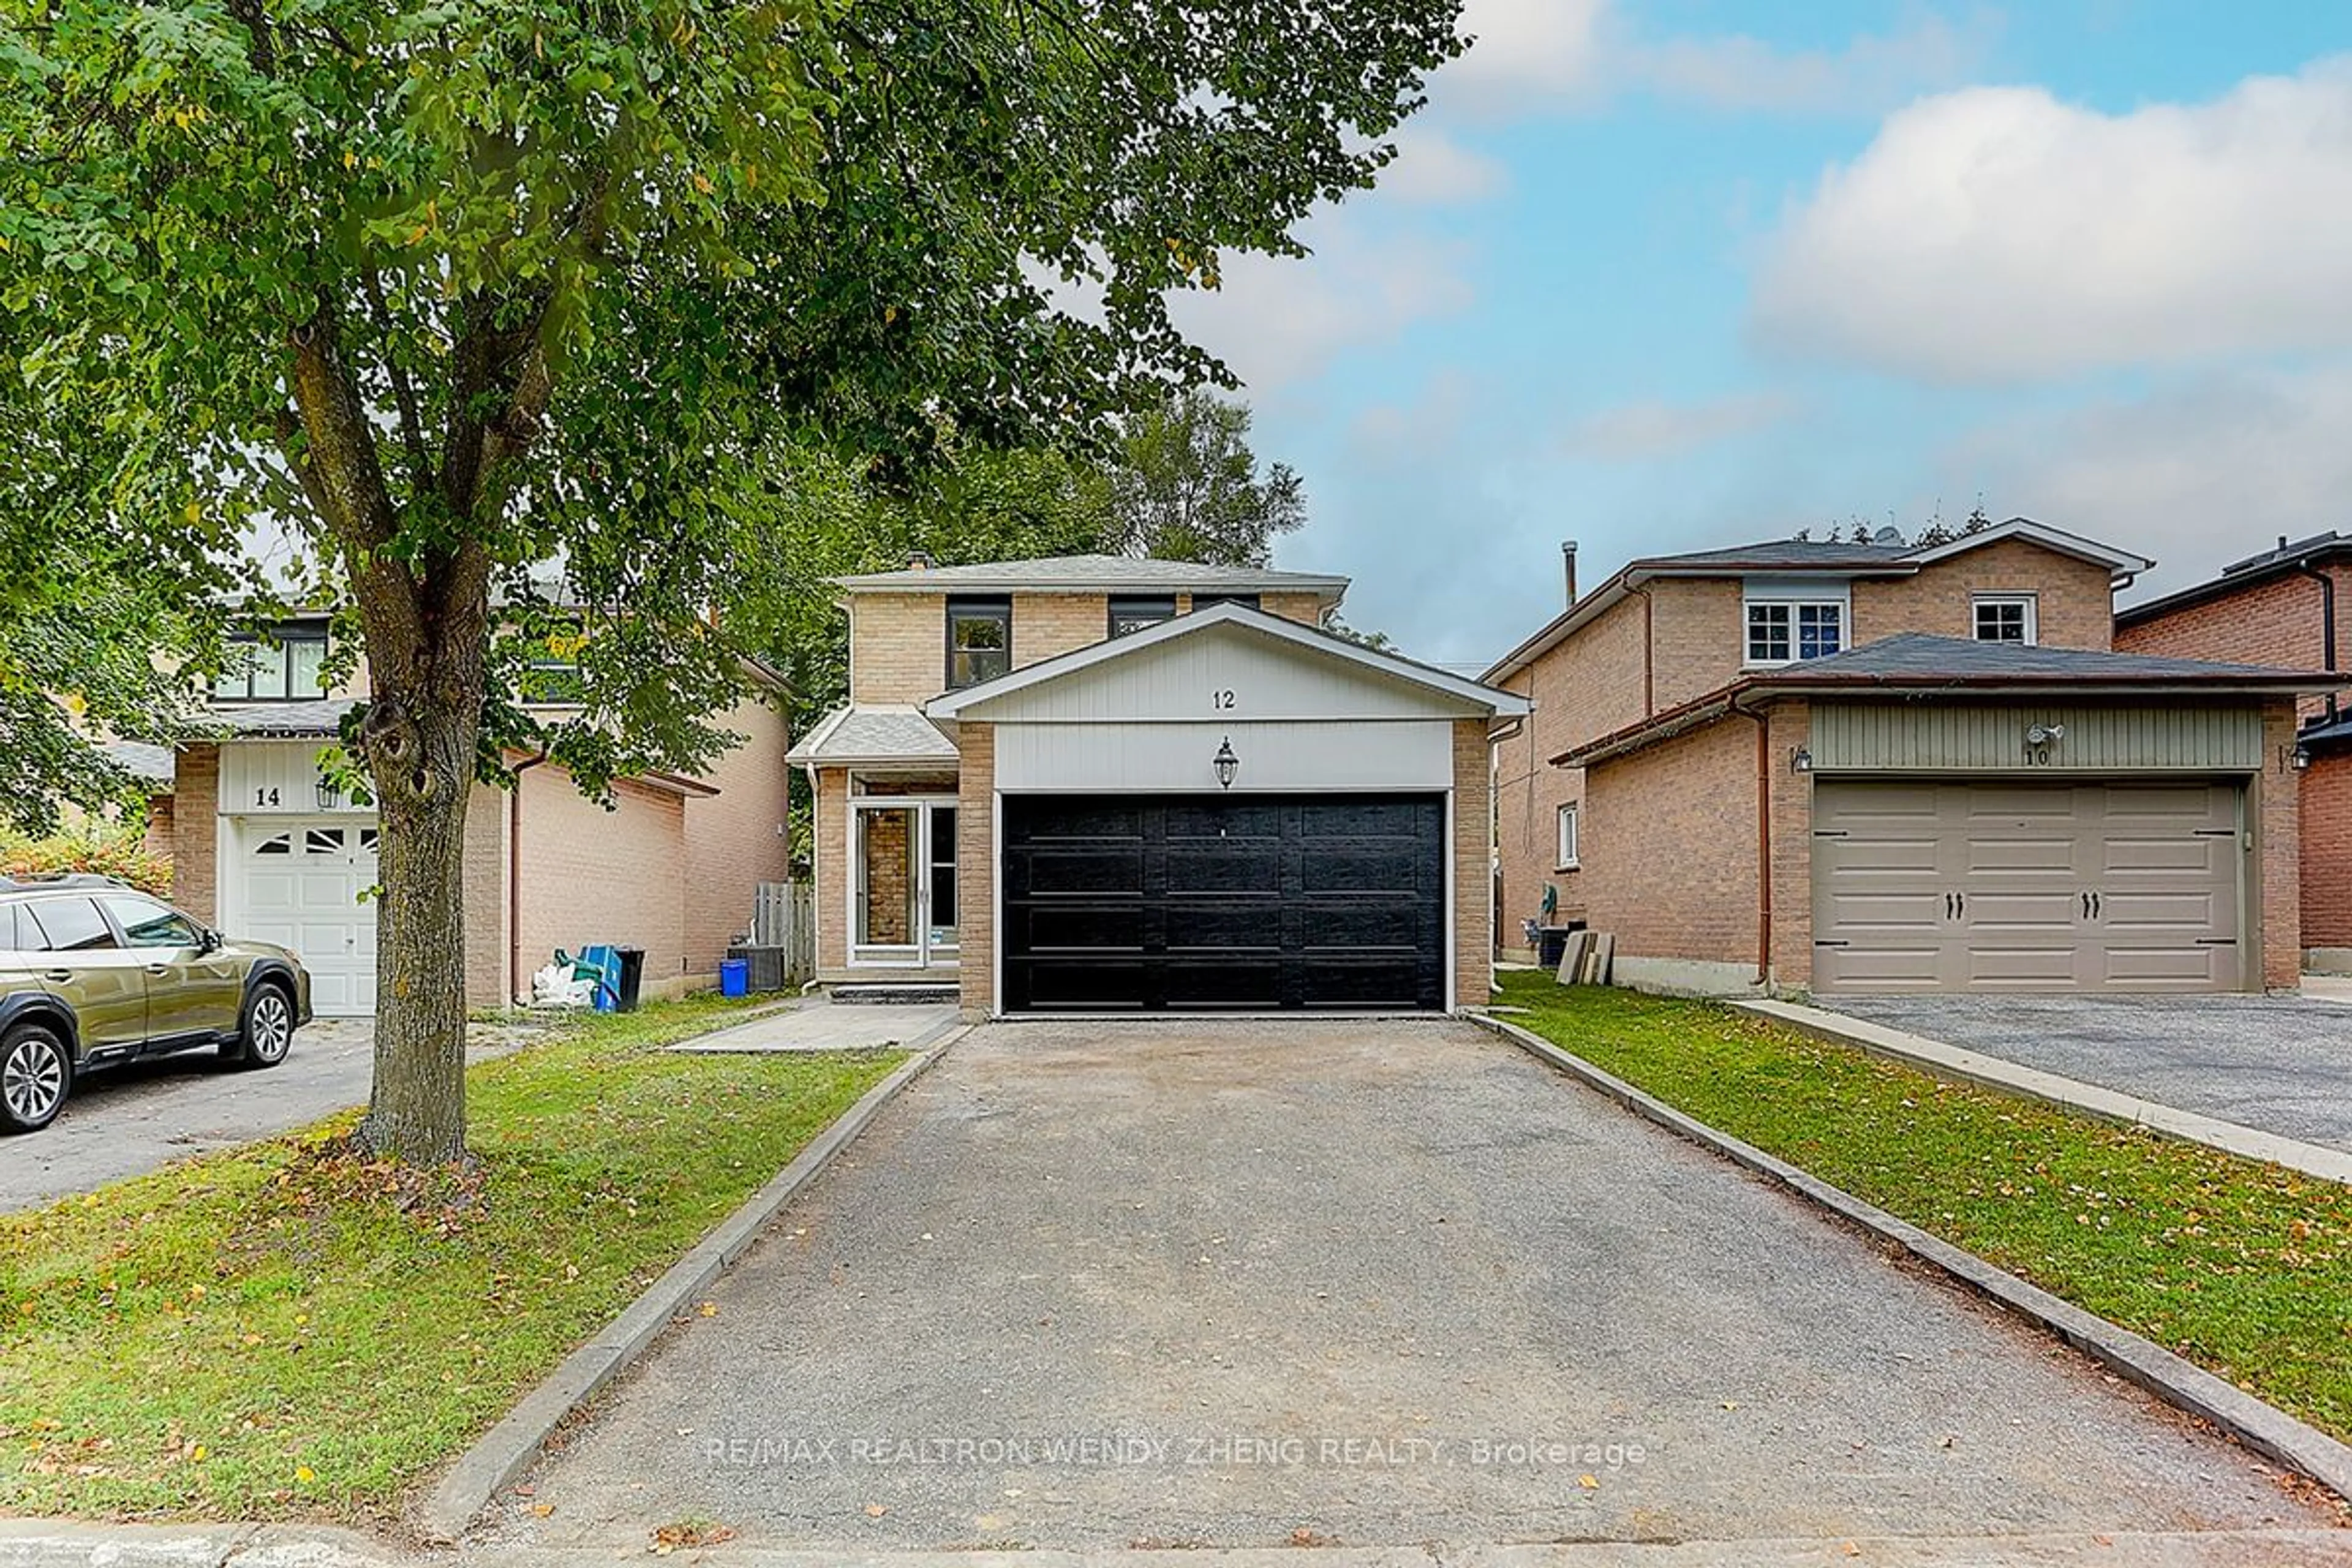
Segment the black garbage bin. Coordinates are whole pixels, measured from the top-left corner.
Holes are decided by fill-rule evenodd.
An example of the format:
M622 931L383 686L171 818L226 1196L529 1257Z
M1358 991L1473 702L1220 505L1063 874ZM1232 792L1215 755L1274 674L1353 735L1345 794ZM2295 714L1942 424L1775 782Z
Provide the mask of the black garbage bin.
M1557 971L1564 953L1566 941L1570 932L1569 928L1562 926L1538 928L1538 961L1545 969Z
M615 1008L619 1012L635 1011L639 1001L646 952L642 947L622 946L614 949L621 965Z

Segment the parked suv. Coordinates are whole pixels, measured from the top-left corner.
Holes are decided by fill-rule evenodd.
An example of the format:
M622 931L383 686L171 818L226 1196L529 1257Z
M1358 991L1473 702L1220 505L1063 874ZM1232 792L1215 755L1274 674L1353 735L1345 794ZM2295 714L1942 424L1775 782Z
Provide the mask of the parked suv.
M210 1047L238 1067L268 1068L285 1059L296 1029L311 1019L309 976L292 952L269 943L229 941L193 918L110 877L0 878L0 1134L37 1131L53 1121L82 1072L131 1060Z

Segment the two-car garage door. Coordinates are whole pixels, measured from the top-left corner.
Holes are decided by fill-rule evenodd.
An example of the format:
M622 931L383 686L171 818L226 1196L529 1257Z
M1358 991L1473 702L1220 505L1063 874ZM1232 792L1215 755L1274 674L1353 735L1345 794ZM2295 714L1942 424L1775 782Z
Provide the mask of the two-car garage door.
M1813 805L1814 985L1822 991L2220 991L2242 984L2242 787L2229 783L2037 784L1822 781Z
M1004 1003L1009 1011L1091 1010L1441 1009L1446 1005L1445 803L1440 795L1006 796L1003 804L1002 900Z

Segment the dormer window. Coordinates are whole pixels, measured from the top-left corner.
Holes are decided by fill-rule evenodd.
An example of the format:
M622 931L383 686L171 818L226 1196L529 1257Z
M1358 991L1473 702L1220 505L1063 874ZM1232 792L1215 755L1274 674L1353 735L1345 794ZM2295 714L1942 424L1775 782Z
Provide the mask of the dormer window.
M2032 594L1977 595L1972 602L1974 640L2023 646L2035 646L2038 641L2037 597Z
M234 639L228 666L215 681L215 699L223 701L317 700L325 695L323 671L329 645L324 626L287 626L269 632L265 638L249 637Z
M1832 656L1845 649L1845 605L1843 601L1822 600L1751 601L1747 604L1747 662L1750 665L1779 665Z
M947 685L950 690L975 685L1009 673L1011 667L1012 636L1012 605L1009 596L958 596L947 600Z

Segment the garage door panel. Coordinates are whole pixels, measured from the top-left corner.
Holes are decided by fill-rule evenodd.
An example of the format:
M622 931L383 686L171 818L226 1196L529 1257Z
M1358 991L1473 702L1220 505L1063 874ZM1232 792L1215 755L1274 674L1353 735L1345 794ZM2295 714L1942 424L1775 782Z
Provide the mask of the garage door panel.
M1386 949L1411 952L1430 935L1422 911L1406 903L1384 900L1348 901L1330 900L1310 909L1294 909L1288 915L1296 929L1289 937L1290 944L1303 950L1322 952Z
M296 952L311 976L312 1007L322 1016L362 1016L374 1011L378 905L367 895L380 877L376 853L380 831L371 820L289 823L283 817L232 818L229 830L236 850L224 873L236 879L224 897L237 933L286 946Z
M1969 990L1999 993L2092 989L2231 989L2241 977L2240 787L2231 784L1887 784L1824 780L1815 786L1815 984L1822 990ZM1927 850L1921 847L1920 800L1933 796L1937 834Z
M1140 847L1089 849L1065 847L1038 848L1017 867L1008 862L1005 870L1006 892L1014 895L1035 893L1041 897L1097 897L1106 893L1130 893L1140 897L1144 884L1144 857Z
M1257 950L1278 954L1285 947L1286 914L1280 904L1270 900L1257 907L1195 906L1171 901L1164 911L1165 948L1171 952L1203 950Z
M1152 796L1111 806L1092 799L1015 795L1003 800L1004 1005L1009 1009L1126 1008L1439 1007L1444 1004L1444 813L1442 797ZM1088 893L1088 882L1106 882L1105 857L1117 862L1132 904ZM1088 826L1125 837L1115 844L1087 837Z
M1425 858L1417 846L1401 845L1391 847L1306 847L1299 858L1300 889L1307 894L1331 893L1353 895L1380 894L1409 898L1420 889Z
M1122 906L1099 904L1040 906L1007 913L1007 946L1030 951L1142 950L1145 944L1146 912L1139 902Z
M1272 900L1281 894L1282 860L1278 840L1273 842L1169 846L1166 851L1165 887L1171 899L1192 894L1261 894Z
M2073 892L2032 893L1980 890L1969 894L1965 915L1968 929L1975 932L2003 935L2030 931L2059 933L2071 944L2079 923L2080 902Z
M1225 803L1176 801L1164 807L1165 840L1172 846L1192 839L1221 840L1249 839L1278 844L1282 837L1282 810L1276 805L1229 802Z
M1930 992L1946 988L1942 969L1942 945L1865 942L1857 940L1853 945L1818 950L1815 984L1822 988L1895 992Z

